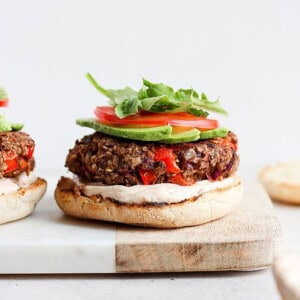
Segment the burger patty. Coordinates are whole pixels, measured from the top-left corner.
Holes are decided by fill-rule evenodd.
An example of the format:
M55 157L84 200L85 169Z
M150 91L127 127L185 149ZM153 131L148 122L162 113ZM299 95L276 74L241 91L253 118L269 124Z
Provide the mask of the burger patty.
M34 169L35 163L34 159L32 156L35 144L28 134L23 132L0 132L0 178L5 177L13 177L23 172L29 173L30 171Z
M230 132L225 138L216 138L193 142L176 144L168 144L134 141L113 137L96 131L94 134L83 137L80 141L77 140L74 148L69 150L65 165L70 171L79 176L81 180L92 182L97 182L109 185L121 185L130 186L140 184L152 184L172 182L184 185L192 184L198 181L207 179L212 181L217 180L221 180L232 175L237 169L239 162L239 158L236 153L237 143L237 139L234 133ZM175 166L178 170L175 172L170 171L166 161L157 159L155 154L162 150L167 151L174 160Z

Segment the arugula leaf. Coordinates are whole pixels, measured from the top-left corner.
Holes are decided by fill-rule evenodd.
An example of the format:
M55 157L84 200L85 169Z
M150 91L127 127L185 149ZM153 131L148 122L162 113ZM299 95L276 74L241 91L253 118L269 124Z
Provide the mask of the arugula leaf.
M132 98L137 97L137 92L130 88L131 87L126 87L123 89L115 90L109 89L107 90L98 84L91 74L87 73L86 76L87 78L90 82L97 90L110 99L110 105L115 106L122 102L123 101L129 99L127 98Z
M129 115L136 114L139 110L139 106L140 104L138 98L128 98L130 99L126 99L121 102L115 107L115 111L116 115L120 118L123 118Z
M172 100L177 100L173 89L169 86L165 85L161 83L155 84L145 79L143 79L143 82L144 86L148 87L147 92L148 97L150 97L163 96L163 95L167 96Z
M5 89L0 87L0 100L6 99L8 96L5 90Z
M206 96L203 92L201 95L201 99L192 99L193 107L195 108L204 109L208 111L215 112L223 115L228 116L228 114L222 107L220 103L219 98L215 101L214 102L208 101Z
M178 106L175 106L177 105L171 102L173 101L170 101L169 97L165 95L160 96L152 97L141 99L140 101L140 106L141 110L156 112L168 111L173 109Z
M136 114L140 110L154 112L168 112L170 113L185 112L198 116L206 117L209 113L207 112L213 112L228 116L227 112L222 107L219 100L214 101L209 101L203 92L199 98L199 94L192 88L188 89L180 89L175 92L172 87L169 86L162 83L153 83L143 78L143 86L138 92L128 87L123 89L115 90L111 89L107 90L100 86L90 74L85 75L95 88L110 99L110 104L115 107L115 111L118 117L123 118L127 116Z

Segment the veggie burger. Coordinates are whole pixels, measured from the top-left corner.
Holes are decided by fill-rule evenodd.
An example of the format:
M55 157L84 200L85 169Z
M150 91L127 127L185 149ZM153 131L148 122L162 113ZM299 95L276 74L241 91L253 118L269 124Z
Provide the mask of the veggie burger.
M34 209L37 203L42 197L46 190L47 184L45 180L36 176L33 172L35 165L35 161L33 155L35 147L35 142L28 134L21 131L24 125L17 123L12 123L7 120L4 115L0 115L0 224L23 218L31 213ZM0 106L4 107L8 106L9 101L6 93L4 89L0 87Z
M95 110L95 118L81 119L76 120L78 125L93 128L95 132L76 141L75 146L69 150L66 160L66 167L73 173L72 178L63 177L59 180L55 193L57 204L67 214L75 217L111 221L148 227L170 228L197 225L223 217L233 209L240 201L243 189L241 179L235 175L239 162L237 151L237 138L235 134L224 127L220 127L217 120L208 118L209 111L227 116L227 112L221 107L219 100L209 101L204 93L200 95L192 88L175 91L170 87L161 83L155 84L144 79L142 88L136 91L128 87L119 90L105 89L99 85L91 75L86 76L96 89L109 98L109 106L98 106Z

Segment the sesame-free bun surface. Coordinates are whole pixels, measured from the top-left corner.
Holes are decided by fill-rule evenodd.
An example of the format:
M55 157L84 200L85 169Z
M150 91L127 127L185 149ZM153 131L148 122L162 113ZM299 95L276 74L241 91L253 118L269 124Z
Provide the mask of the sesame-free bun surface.
M300 286L299 282L300 274L300 254L292 253L294 254L283 254L277 257L274 261L272 265L272 269L275 280L282 299L291 300L300 300Z
M6 194L0 194L0 224L1 224L17 220L25 217L29 215L34 209L36 205L46 192L47 184L45 180L41 178L37 178L32 184L25 188L21 188L17 191L12 193Z
M122 199L118 199L104 198L100 195L88 197L83 194L75 181L69 178L62 177L58 183L55 193L55 198L58 205L65 214L78 218L110 221L147 227L166 228L172 228L198 225L221 218L230 212L237 206L241 199L243 191L243 187L241 179L237 177L228 185L218 189L204 193L189 199L182 199L182 202L169 204L165 203L158 203L130 204L122 202Z
M297 205L300 205L300 160L280 162L267 166L261 170L259 174L259 178L272 199L279 202Z

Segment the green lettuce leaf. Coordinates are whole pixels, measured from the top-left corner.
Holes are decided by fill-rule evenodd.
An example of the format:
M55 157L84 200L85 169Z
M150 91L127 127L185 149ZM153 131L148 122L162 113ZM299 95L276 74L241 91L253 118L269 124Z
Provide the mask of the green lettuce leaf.
M136 114L140 110L152 112L167 112L171 113L184 112L190 113L196 116L201 116L205 117L208 116L209 112L215 112L227 116L227 112L222 107L219 100L213 101L209 101L203 92L199 98L199 94L193 89L180 89L175 92L172 87L169 86L162 83L153 83L143 78L143 86L138 92L128 87L123 89L115 90L111 89L107 90L100 86L90 74L85 75L95 88L110 99L110 105L115 106L115 111L118 117L123 118L127 116Z

